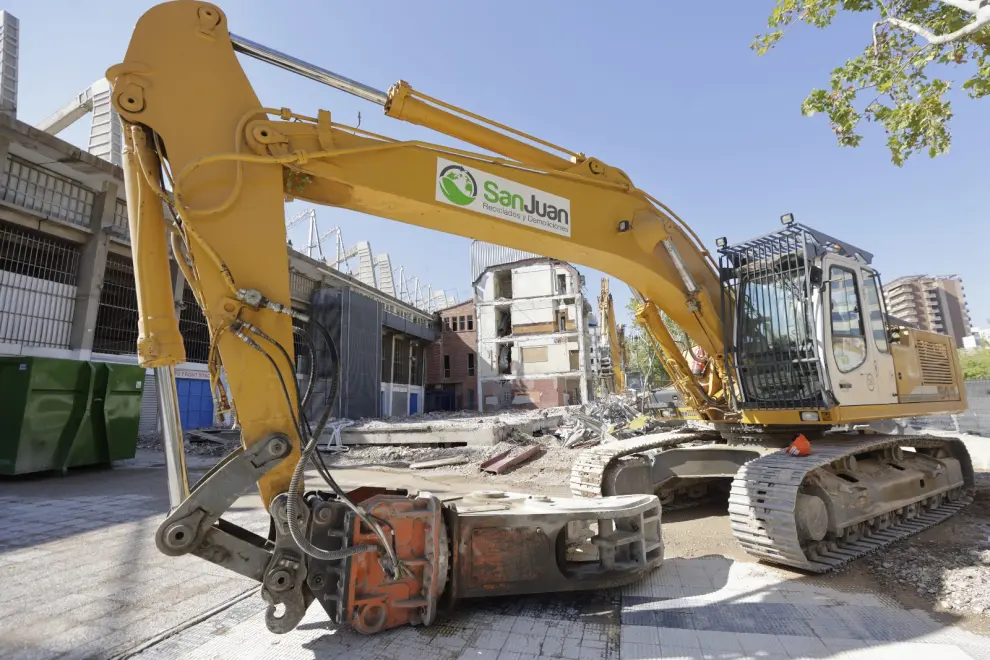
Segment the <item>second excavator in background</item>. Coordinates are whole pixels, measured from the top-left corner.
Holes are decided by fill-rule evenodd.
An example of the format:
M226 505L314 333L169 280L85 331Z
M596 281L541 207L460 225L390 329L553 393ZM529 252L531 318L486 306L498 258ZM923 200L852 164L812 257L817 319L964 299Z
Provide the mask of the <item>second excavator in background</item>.
M623 392L626 388L626 353L622 326L617 325L614 312L613 298L609 290L609 279L605 276L601 281L601 291L598 299L600 322L600 331L607 349L600 360L600 377L603 390L608 393Z

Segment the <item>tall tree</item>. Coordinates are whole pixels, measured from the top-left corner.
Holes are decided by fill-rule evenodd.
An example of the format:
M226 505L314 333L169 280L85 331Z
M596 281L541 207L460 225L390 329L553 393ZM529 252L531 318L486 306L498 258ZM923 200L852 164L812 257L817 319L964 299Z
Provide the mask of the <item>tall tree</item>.
M950 77L963 80L961 87L974 100L990 94L990 0L779 0L768 21L769 31L757 36L752 46L762 56L779 42L793 24L800 22L822 29L829 27L840 13L873 15L872 33L864 34L865 47L862 53L833 70L828 88L815 88L801 105L804 114L826 113L840 146L858 146L862 138L858 128L863 119L884 125L892 161L900 167L914 152L925 151L932 157L948 152L951 140L949 126L952 115L950 102L946 97L953 83Z

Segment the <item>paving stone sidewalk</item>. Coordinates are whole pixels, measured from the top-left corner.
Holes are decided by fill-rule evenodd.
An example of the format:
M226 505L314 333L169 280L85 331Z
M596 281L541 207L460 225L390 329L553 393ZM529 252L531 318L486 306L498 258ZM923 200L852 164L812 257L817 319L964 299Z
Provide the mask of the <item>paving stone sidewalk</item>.
M920 610L908 610L870 593L838 591L825 585L824 579L791 578L773 568L715 557L669 560L645 582L614 593L496 599L462 604L455 615L436 626L398 629L367 637L346 629L331 631L321 608L313 606L298 629L277 637L266 630L260 601L248 600L135 656L139 660L207 660L233 658L240 660L531 660L542 658L571 660L742 659L814 658L964 660L990 658L990 639L939 623Z

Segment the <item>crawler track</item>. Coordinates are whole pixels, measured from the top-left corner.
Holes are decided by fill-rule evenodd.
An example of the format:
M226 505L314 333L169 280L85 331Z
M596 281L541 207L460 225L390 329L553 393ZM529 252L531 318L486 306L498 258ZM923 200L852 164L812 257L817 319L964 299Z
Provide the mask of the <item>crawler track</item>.
M712 439L712 433L690 433L665 435L661 437L647 436L622 440L584 450L579 456L572 467L570 485L572 493L579 497L599 497L603 495L603 488L607 471L616 465L621 458L655 451L668 449L688 443ZM664 508L682 508L668 506Z
M947 519L972 501L965 490L973 485L972 463L962 441L945 438L899 436L875 436L869 439L814 441L812 455L804 457L794 457L781 452L766 455L751 461L741 468L732 484L729 502L730 523L735 537L748 554L770 562L819 573L827 572L847 562L869 554L891 543L918 533ZM799 538L795 513L798 492L803 482L812 472L846 456L879 450L891 446L926 448L946 446L953 457L959 460L963 469L963 482L939 494L920 497L911 504L918 504L916 516L904 506L890 512L885 525L880 515L866 522L867 534L856 540L834 539L803 547Z

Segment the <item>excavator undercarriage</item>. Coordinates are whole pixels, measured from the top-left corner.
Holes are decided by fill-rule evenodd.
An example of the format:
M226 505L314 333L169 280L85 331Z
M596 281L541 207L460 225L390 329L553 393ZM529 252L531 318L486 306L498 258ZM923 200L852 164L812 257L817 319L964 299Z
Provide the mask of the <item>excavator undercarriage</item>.
M666 511L705 503L716 490L727 494L732 533L747 553L766 561L815 572L824 572L897 540L919 532L951 516L971 500L966 491L973 486L974 473L968 452L960 440L940 437L827 433L816 437L811 456L794 456L782 451L781 435L727 440L705 431L654 435L623 440L583 451L572 468L571 487L574 496L590 497L652 493L658 496Z

